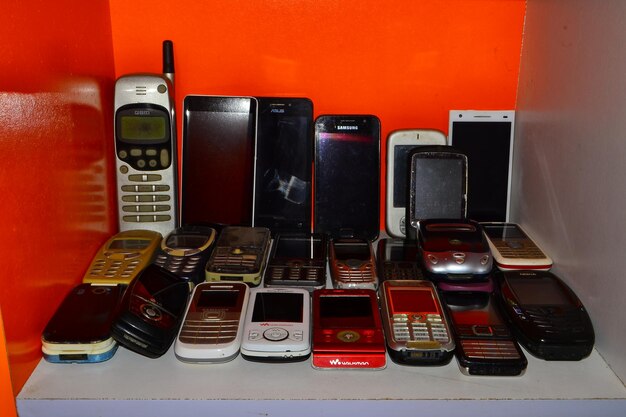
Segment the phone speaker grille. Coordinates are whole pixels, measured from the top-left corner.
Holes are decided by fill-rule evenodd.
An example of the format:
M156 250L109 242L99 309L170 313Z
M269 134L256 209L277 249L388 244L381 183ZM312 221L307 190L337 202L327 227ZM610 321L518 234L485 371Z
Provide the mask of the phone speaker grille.
M145 86L136 86L135 89L136 95L146 95L147 93L147 87Z

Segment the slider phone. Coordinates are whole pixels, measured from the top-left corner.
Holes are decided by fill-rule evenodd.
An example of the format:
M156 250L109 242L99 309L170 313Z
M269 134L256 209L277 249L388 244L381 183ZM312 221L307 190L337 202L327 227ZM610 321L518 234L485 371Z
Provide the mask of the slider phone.
M392 360L396 363L410 365L443 365L449 363L453 355L455 344L443 309L434 285L428 281L391 281L383 281L380 293L381 311L387 346L387 350Z
M462 373L468 375L499 376L515 376L523 374L527 366L527 360L501 316L496 306L494 297L488 292L456 291L441 293L442 299L446 306L454 334L456 347L455 354Z
M594 346L595 336L591 320L581 301L569 287L557 276L547 271L508 271L498 273L499 293L500 304L518 341L534 356L547 360L581 360L590 354Z
M501 270L549 270L552 265L552 261L525 232L519 225L512 223L498 223L490 222L481 224L486 236L492 254L497 267Z
M376 267L375 257L371 243L365 239L353 238L341 238L331 240L329 260L331 276L334 288L343 289L369 289L376 290L378 287L378 279Z
M310 291L324 287L326 283L326 269L328 246L328 241L326 235L320 234L292 234L280 233L274 240L267 267L264 277L264 286L269 288L276 287L304 288Z
M354 289L350 290L336 289L322 289L314 291L312 300L313 322L312 366L317 369L382 369L386 367L385 340L375 291L367 289Z
M177 338L174 348L176 356L179 360L186 362L211 363L226 362L235 358L239 354L243 331L243 321L246 311L249 293L247 284L235 282L206 282L199 284L195 287L185 314L184 321Z
M307 290L294 288L260 288L251 291L246 314L241 347L241 353L244 358L252 361L283 362L301 361L307 359L311 354L310 325L310 295Z
M137 275L141 271L152 261L153 255L163 238L159 232L147 230L127 230L113 236L101 247L91 263L83 279L83 283L89 283L103 285L129 284Z
M46 326L41 337L43 357L46 361L56 363L86 363L106 361L112 357L117 349L117 344L111 335L111 325L123 292L123 286L102 286L82 283L72 289L62 302Z
M392 280L418 280L425 279L421 266L419 250L416 242L404 239L390 238L379 239L377 250L377 269L379 281Z
M154 263L181 277L195 284L205 281L205 267L212 250L216 234L215 228L197 225L185 225L174 230L162 240L159 248L156 252Z
M121 304L120 310L112 326L112 333L115 340L125 347L149 358L156 358L161 356L168 350L177 334L185 309L189 293L190 283L186 280L152 263L144 269L131 283L125 291Z

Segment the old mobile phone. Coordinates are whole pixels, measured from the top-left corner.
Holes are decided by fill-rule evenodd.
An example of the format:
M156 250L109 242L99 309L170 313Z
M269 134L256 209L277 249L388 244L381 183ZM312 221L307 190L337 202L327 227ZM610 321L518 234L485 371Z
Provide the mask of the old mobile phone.
M182 161L181 224L215 223L250 226L252 221L254 148L256 127L257 101L251 97L234 97L189 95L184 98ZM220 190L220 202L216 205L215 194L206 190Z
M463 281L468 282L486 280L492 269L493 263L488 244L479 223L469 220L438 219L419 221L418 240L423 266L431 278L435 280L448 280L454 282Z
M446 137L443 132L431 129L405 129L391 132L387 138L386 207L386 227L390 236L403 239L406 235L406 212L409 182L408 174L409 170L409 153L418 146L433 145L446 145Z
M273 235L280 232L311 232L311 187L313 155L313 102L306 98L259 97L258 102L258 111L254 187L253 226L266 227L270 229Z
M253 286L260 285L266 262L267 254L271 242L269 229L261 227L228 226L222 230L219 237L206 265L205 275L206 281L241 281Z
M456 347L455 354L462 373L469 375L511 376L520 375L526 370L527 360L499 313L492 294L485 292L462 291L442 292L442 299L447 308L454 334Z
M174 80L173 47L171 41L165 41L163 45L163 75L144 74L124 75L116 81L114 99L114 126L116 161L119 227L121 231L136 229L147 229L156 231L165 235L178 225L177 148L173 84Z
M336 289L323 289L314 291L312 301L313 331L312 354L312 367L319 369L381 369L386 368L385 340L375 291L367 289L354 289L350 290Z
M331 276L334 288L345 289L353 289L357 288L377 290L378 286L378 276L377 272L374 252L371 244L368 240L355 238L341 238L339 239L332 239L330 243L329 262Z
M452 357L455 346L453 337L435 287L430 281L405 281L392 280L383 282L380 294L381 311L388 353L393 361L400 364L415 365L443 365L449 363Z
M315 142L314 165L315 178L314 197L314 231L318 233L328 233L332 238L349 237L363 238L373 242L379 234L380 212L380 122L377 117L364 115L342 116L323 115L317 118L315 124Z
M112 325L112 336L120 344L133 351L150 358L156 358L161 356L168 350L175 338L182 320L190 290L190 285L188 281L152 263L146 267L131 283L125 291L118 314Z
M186 362L224 362L234 359L239 352L243 333L243 320L245 316L249 294L249 289L246 284L235 282L207 282L199 284L195 287L185 314L184 321L175 343L174 349L177 358Z
M46 326L41 337L43 356L45 360L55 363L78 363L101 362L110 359L117 350L117 344L111 335L111 325L123 292L123 286L102 286L82 283L73 288L64 299Z
M303 234L281 233L275 237L264 277L264 287L296 287L312 290L322 288L326 285L326 268L328 253L328 240L325 234Z
M161 241L161 245L157 250L155 256L154 263L187 280L195 284L205 281L205 267L212 249L216 234L216 230L210 227L198 225L185 225L174 230Z
M377 270L379 282L387 280L418 280L425 279L422 269L419 251L416 242L397 238L385 238L378 241L377 252Z
M487 223L481 223L497 267L501 270L514 270L518 269L531 270L549 270L552 265L552 261L537 245L520 226L514 223L496 222L498 223L491 222Z
M143 269L151 262L154 254L162 239L160 232L148 230L127 230L113 236L101 247L92 261L83 279L83 283L89 283L105 285L129 284L137 275Z
M310 295L307 290L294 288L260 288L251 291L246 314L241 349L242 356L246 359L254 361L288 362L306 360L311 354L310 318L311 313L310 304Z
M467 214L469 218L480 222L491 221L508 221L509 217L511 193L511 173L513 156L515 111L468 111L450 110L449 127L450 144L464 153L468 159L468 169L471 174L468 178Z
M497 274L499 285L499 301L518 341L534 356L548 360L579 360L588 356L593 349L595 337L591 320L581 301L569 287L557 276L547 271L520 271L504 271Z

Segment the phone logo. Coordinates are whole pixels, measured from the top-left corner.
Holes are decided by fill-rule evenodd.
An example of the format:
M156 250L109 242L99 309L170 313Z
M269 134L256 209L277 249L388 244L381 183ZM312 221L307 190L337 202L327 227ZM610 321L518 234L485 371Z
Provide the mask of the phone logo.
M368 366L371 364L367 361L342 361L339 359L333 359L329 361L330 364L334 366Z
M358 126L352 125L340 125L336 127L338 131L339 130L358 130L359 128Z
M270 110L271 113L281 113L279 114L285 113L285 109L284 109L275 108Z

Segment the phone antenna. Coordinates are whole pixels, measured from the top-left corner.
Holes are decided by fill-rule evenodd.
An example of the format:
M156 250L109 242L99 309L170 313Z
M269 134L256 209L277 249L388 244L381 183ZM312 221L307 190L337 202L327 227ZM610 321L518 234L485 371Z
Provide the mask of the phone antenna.
M173 86L174 83L174 61L173 42L170 40L164 40L163 43L163 72L164 76L168 78L171 82Z

